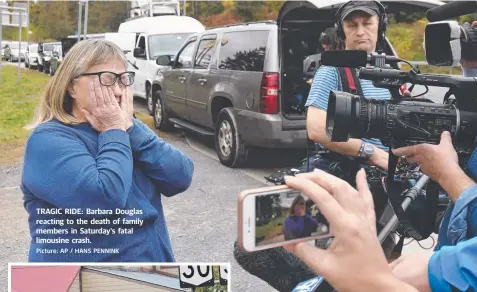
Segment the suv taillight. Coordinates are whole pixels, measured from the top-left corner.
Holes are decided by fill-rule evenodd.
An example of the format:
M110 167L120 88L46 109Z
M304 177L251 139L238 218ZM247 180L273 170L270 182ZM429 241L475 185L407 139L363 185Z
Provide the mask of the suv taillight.
M405 83L401 85L400 89L401 95L404 94L404 93L407 89L407 84Z
M266 73L264 72L262 77L260 97L260 112L268 114L274 114L278 113L278 103L279 73L273 72L275 73Z

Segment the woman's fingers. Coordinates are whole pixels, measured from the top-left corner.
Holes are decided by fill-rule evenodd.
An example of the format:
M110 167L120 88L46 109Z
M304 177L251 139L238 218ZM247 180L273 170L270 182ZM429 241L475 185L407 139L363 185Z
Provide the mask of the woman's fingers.
M107 87L108 94L110 98L111 104L116 107L116 106L119 107L119 103L117 101L113 91L111 88L112 87Z
M97 105L97 99L95 91L95 86L94 81L90 83L89 92L89 101L92 107L96 107Z
M109 92L108 87L101 85L100 86L102 93L102 95L104 99L104 103L107 105L109 105L113 104L113 102Z
M312 181L311 180L299 177L290 177L286 176L285 179L286 183L290 188L295 189L300 191L310 198L316 205L330 223L330 225L336 226L336 224L339 224L340 220L345 214L344 210L336 200L324 189Z
M104 99L100 83L98 78L94 78L93 85L94 83L94 89L96 100L97 100L96 105L98 107L104 106L105 104L105 99Z
M351 187L348 183L324 171L320 170L316 170L316 171L308 173L298 174L297 177L301 177L305 178L314 182L323 188L328 192L334 196L338 202L343 208L347 209L355 207L356 194L356 190Z
M356 178L357 189L358 191L360 196L364 202L367 208L374 210L374 202L373 197L370 191L366 177L366 173L364 169L362 169L357 173Z

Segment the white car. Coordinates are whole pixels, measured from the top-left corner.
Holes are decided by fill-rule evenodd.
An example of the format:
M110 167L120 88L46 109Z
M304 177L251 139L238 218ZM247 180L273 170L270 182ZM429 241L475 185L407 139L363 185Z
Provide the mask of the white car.
M36 43L32 43L27 46L26 50L24 64L25 62L25 68L37 68L38 64L39 55L38 54L38 44Z

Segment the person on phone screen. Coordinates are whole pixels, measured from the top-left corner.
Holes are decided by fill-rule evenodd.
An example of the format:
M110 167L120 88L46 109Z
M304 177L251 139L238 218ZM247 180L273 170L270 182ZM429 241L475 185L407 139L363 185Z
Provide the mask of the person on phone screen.
M28 213L31 238L29 261L34 262L171 262L175 261L163 210L162 199L184 192L191 184L194 167L192 161L180 151L162 140L150 128L134 117L132 92L130 88L134 81L134 72L127 71L128 62L121 48L109 41L102 39L88 39L75 44L65 57L57 72L48 83L39 103L38 116L26 144L21 186L24 197L24 206Z
M290 215L285 219L284 224L283 231L285 239L286 240L309 237L311 233L316 231L318 227L318 222L311 216L306 214L305 203L305 199L301 196L297 196L294 200L291 206L290 211Z

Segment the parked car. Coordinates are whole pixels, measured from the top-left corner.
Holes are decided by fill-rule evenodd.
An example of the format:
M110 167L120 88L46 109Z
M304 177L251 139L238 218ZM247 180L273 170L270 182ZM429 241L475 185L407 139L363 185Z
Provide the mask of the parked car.
M33 68L37 68L38 64L38 57L39 59L38 50L38 44L34 43L32 43L27 46L26 50L24 64L25 62L25 68L31 69Z
M172 56L176 54L181 46L188 37L194 33L202 32L206 29L201 23L192 17L171 15L162 15L164 16L142 17L127 20L119 25L118 32L119 35L123 35L122 39L126 41L129 40L134 42L132 52L127 53L127 57L130 63L128 70L135 72L135 81L132 87L133 95L147 100L149 113L152 113L152 81L159 67L156 63L157 56L167 54ZM131 44L119 44L123 49L130 47ZM130 38L131 33L136 34L135 38Z
M46 42L44 43L39 43L38 50L38 55L39 55L37 68L39 72L43 72L49 74L50 66L50 60L52 56L54 47L58 45L62 46L61 45L61 42Z
M20 45L18 41L13 41L7 45L6 46L4 50L5 58L6 60L11 62L22 61L24 60L27 44L28 43L21 42Z
M157 58L157 65L166 66L158 70L152 87L155 127L161 130L171 130L175 125L205 135L214 137L216 152L222 164L231 167L236 167L246 164L250 149L255 147L278 148L306 148L307 144L305 112L297 104L300 97L307 97L311 86L306 82L307 78L303 72L303 62L306 57L323 51L318 41L320 34L327 28L334 25L334 16L337 10L344 1L335 0L331 1L317 0L313 1L287 1L282 7L276 22L247 23L208 29L187 39L175 57L164 55ZM399 11L423 11L442 4L440 1L423 0L399 2L384 1L388 7L388 13ZM386 40L385 53L391 55L397 55L390 42Z

